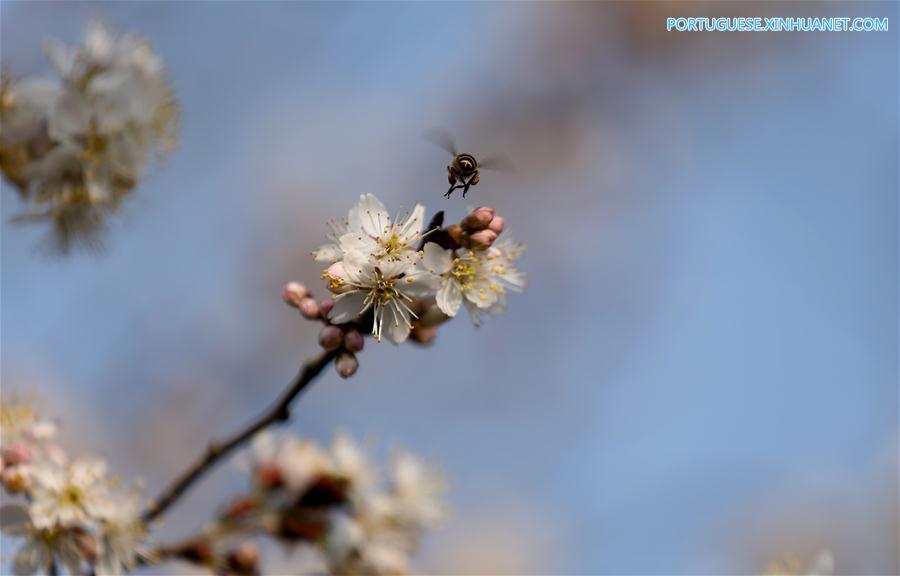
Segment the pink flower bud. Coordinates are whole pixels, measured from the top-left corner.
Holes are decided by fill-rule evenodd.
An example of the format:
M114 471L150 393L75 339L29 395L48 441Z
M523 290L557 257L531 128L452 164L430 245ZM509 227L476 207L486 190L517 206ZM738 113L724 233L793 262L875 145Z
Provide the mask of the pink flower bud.
M487 207L479 207L463 219L460 224L463 229L470 232L482 230L488 227L494 216L495 211L491 208Z
M321 347L327 351L335 350L340 347L343 341L343 332L339 327L332 325L327 325L322 328L319 334L319 343Z
M335 367L338 374L344 378L348 378L356 373L359 365L356 356L351 352L342 352L337 358L335 362Z
M28 463L31 459L31 450L26 444L19 442L15 442L6 448L3 452L3 460L6 465L13 466Z
M488 227L488 229L494 232L499 236L502 232L504 227L504 219L499 216L495 216L492 220Z
M327 319L330 312L334 306L334 301L329 299L320 302L319 304L320 314L322 318Z
M344 347L351 352L358 352L362 350L364 346L364 338L358 330L350 329L344 336Z
M320 308L317 302L312 297L304 297L299 303L298 307L303 317L310 320L318 319L320 312Z
M309 292L305 286L296 282L290 282L284 286L282 293L283 300L289 305L295 308L298 308L302 299L308 296Z
M467 247L473 250L485 250L491 246L496 240L498 236L493 230L485 229L470 235L466 240Z

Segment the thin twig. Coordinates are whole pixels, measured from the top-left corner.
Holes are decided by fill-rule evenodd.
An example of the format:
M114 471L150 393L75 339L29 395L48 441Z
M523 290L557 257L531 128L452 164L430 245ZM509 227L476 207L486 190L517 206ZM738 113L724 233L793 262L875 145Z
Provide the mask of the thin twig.
M148 505L140 519L145 523L149 523L161 515L171 506L198 480L223 458L252 438L256 434L274 424L287 421L290 417L290 406L293 401L319 374L336 356L337 351L326 351L306 362L278 400L266 411L253 421L230 437L220 442L211 442L203 456L187 469L154 499Z

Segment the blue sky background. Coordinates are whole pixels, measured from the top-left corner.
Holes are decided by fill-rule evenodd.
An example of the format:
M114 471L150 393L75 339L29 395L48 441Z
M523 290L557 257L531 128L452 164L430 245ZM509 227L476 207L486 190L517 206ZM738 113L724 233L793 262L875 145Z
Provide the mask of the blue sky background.
M515 176L485 174L470 202L495 206L529 249L523 262L531 285L511 300L507 315L475 330L463 318L443 328L432 349L368 344L357 376L345 382L329 371L299 403L291 430L325 441L339 428L371 440L384 453L399 445L441 464L450 480L453 517L427 540L417 565L427 573L749 574L789 550L805 559L821 548L833 549L840 573L898 573L898 561L898 69L898 4L590 3L2 3L2 59L17 75L49 74L41 40L52 36L73 43L92 17L147 37L165 60L184 112L180 143L170 158L152 169L108 237L105 253L51 259L36 252L42 230L9 225L19 201L5 182L2 197L2 388L38 390L66 425L66 445L76 452L102 452L126 478L141 476L154 493L215 435L230 431L268 403L316 347L316 330L280 303L280 286L293 278L318 287L319 266L307 256L321 241L327 218L343 215L361 193L373 192L391 208L418 201L457 220L466 212L462 199L444 200L446 156L420 138L426 128L445 125L469 152L506 151L520 168ZM888 33L666 34L666 16L890 16ZM165 535L188 534L242 483L240 473L226 465L173 514Z

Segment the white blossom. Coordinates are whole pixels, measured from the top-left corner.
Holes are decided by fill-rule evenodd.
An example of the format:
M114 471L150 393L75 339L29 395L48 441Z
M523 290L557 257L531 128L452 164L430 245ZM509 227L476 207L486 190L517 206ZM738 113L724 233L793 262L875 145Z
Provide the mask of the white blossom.
M432 526L438 523L443 517L444 513L440 498L444 490L444 480L439 474L423 465L420 461L410 454L402 453L395 458L391 467L393 492L393 514L402 524L417 526Z
M336 324L343 324L354 320L371 309L373 317L372 332L376 340L380 341L385 330L385 321L387 321L387 336L392 342L401 343L408 337L413 319L417 317L411 306L417 296L421 296L433 291L433 285L427 276L419 272L414 260L385 258L379 261L366 254L354 252L348 254L343 261L333 264L326 272L333 290L338 293L334 306L329 315L329 320Z
M331 455L334 464L333 468L335 473L349 481L353 495L358 498L365 498L374 488L377 475L374 467L363 450L345 433L337 433L333 439L331 449Z
M260 434L253 441L250 465L253 471L259 475L275 474L279 483L293 493L302 493L318 476L333 471L333 464L327 453L310 441L287 436L276 439L268 434Z
M61 466L65 461L65 455L56 443L57 425L54 421L40 417L32 403L10 395L0 402L0 427L3 431L0 435L0 460L4 477L13 474L30 477L30 473L23 464L53 463Z
M8 504L0 507L0 527L3 533L9 536L21 538L25 540L16 553L13 562L13 575L24 576L35 574L49 574L57 562L63 565L70 574L81 574L82 551L79 542L79 532L57 528L47 529L36 526L28 508L22 504Z
M77 460L65 466L41 465L32 467L31 471L34 484L30 512L33 523L38 529L48 529L58 526L67 527L96 525L99 520L108 517L117 504L110 496L109 483L105 477L106 463L101 460Z
M374 574L381 575L404 574L409 573L409 559L418 544L423 529L436 525L443 517L443 509L440 499L444 487L442 478L409 454L400 454L393 462L389 484L386 488L368 490L354 502L349 512L337 514L332 520L323 548L333 573L344 574Z
M158 57L146 42L132 35L116 35L99 22L88 27L81 45L69 48L55 41L46 43L47 54L59 77L59 83L12 80L5 76L0 91L0 112L3 128L0 132L0 170L17 187L28 208L16 219L20 221L49 219L53 222L59 247L64 250L73 239L92 240L103 228L105 215L112 212L138 183L152 155L163 155L174 145L178 122L178 109L164 69Z
M347 218L339 222L335 221L328 222L332 231L327 235L331 242L324 245L314 252L314 258L318 261L336 262L352 254L369 254L377 260L413 260L416 250L415 245L421 240L424 224L424 207L417 203L411 212L392 219L382 203L373 194L363 194L356 205L348 212Z
M441 277L441 283L436 295L436 302L441 311L453 318L464 303L469 310L475 323L478 324L479 312L483 310L495 313L505 308L507 290L518 291L524 290L525 280L524 275L515 267L514 260L522 253L523 245L507 240L484 251L462 250L453 256L432 243L426 244L424 262L429 271Z
M148 535L145 527L139 517L142 501L137 493L131 493L118 498L115 505L104 518L99 528L99 556L96 566L96 575L101 576L118 576L134 569L140 559L152 558L152 554L145 542Z

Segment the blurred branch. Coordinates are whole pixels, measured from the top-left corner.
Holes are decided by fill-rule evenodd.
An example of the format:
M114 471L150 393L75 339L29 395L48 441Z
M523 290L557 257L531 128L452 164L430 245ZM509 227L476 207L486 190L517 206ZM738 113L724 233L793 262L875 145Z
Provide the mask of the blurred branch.
M266 411L242 429L223 441L210 443L204 455L188 468L154 499L148 505L146 509L141 515L141 520L147 524L159 517L170 507L197 481L221 460L261 431L275 424L287 421L290 417L290 408L293 401L320 373L337 355L337 351L326 351L306 362L278 400Z

